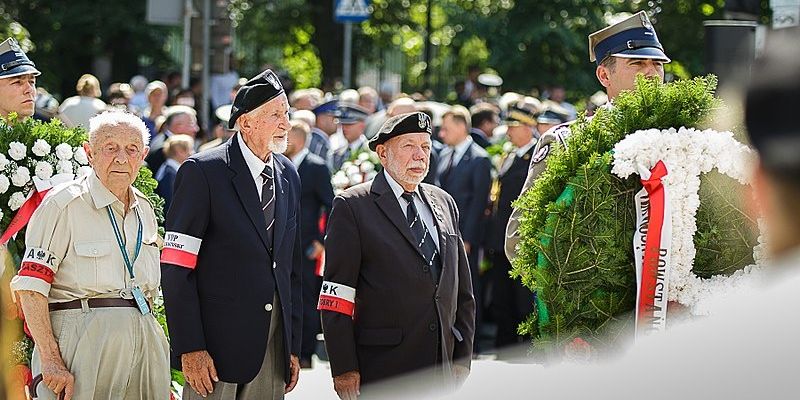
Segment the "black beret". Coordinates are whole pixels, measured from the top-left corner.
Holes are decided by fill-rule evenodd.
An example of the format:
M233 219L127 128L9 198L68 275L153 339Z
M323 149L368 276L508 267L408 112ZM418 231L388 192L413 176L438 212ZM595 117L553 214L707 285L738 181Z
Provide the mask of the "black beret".
M796 35L800 30L794 30L794 36L788 32L784 35L775 34L771 37L763 56L755 64L753 68L752 80L748 88L745 103L745 120L751 143L758 150L762 164L768 169L774 172L800 172L800 126L796 118L798 100L800 96L800 48L796 44Z
M252 78L243 85L238 91L235 97L231 110L230 118L228 122L228 128L232 130L238 117L253 110L284 93L284 90L279 78L272 70L268 69L258 75Z
M426 114L418 111L417 112L402 114L389 118L382 126L378 132L369 142L369 148L375 152L377 145L382 144L394 137L406 134L415 133L423 133L432 134L432 126L430 117Z

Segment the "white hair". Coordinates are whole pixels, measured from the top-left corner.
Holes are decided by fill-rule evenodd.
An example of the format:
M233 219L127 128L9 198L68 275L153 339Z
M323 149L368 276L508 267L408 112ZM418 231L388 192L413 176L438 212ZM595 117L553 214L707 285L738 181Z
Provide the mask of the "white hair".
M93 117L89 121L89 143L92 143L98 132L106 128L110 128L117 127L121 125L126 125L139 131L141 135L144 146L149 146L150 134L148 129L142 120L134 114L119 110L113 110L111 111L106 111Z

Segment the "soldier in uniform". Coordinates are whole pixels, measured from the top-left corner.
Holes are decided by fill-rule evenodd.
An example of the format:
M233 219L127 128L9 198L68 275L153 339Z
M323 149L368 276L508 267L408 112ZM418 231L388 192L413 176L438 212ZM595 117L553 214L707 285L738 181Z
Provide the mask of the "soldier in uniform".
M16 113L19 119L27 118L33 115L35 110L36 88L36 78L40 73L32 62L21 49L15 39L10 38L0 43L0 117L6 118L11 112Z
M611 101L624 90L631 90L635 88L635 77L640 74L664 82L664 64L670 61L658 39L656 33L645 12L642 11L618 23L593 33L589 37L589 61L597 63L596 76L600 83L604 86ZM565 141L571 132L567 123L556 126L542 136L538 143L521 193L525 193L545 168L547 157L554 146L567 146ZM514 259L519 238L518 228L521 210L515 209L510 217L506 232L506 243L505 250L509 259Z
M356 105L343 103L338 106L337 113L337 118L341 127L346 143L342 146L334 150L331 157L331 162L333 167L333 171L337 171L341 168L343 164L359 151L367 150L367 139L364 134L365 128L365 121L369 115L366 110L361 107Z
M459 231L457 206L451 196L435 186L421 183L427 172L431 143L431 121L425 113L415 112L389 118L369 144L378 154L384 169L374 180L351 188L335 198L326 237L326 266L319 301L327 351L329 355L335 390L342 399L355 399L362 386L428 368L407 385L398 386L402 391L398 396L404 398L429 383L442 388L466 379L470 369L475 322L475 305L467 257Z
M151 312L152 301L158 294L160 273L158 265L160 239L154 211L146 196L131 186L148 151L149 132L143 122L135 115L117 111L110 111L90 119L89 142L84 145L94 173L51 190L32 217L26 231L26 250L19 273L10 286L19 296L35 346L32 358L32 373L43 375L43 384L38 389L39 399L55 399L57 394L63 394L66 399L124 399L167 398L170 388L168 345L162 329Z
M245 399L281 399L294 388L298 377L302 322L300 216L300 179L290 160L281 154L286 150L289 125L287 99L278 77L270 70L266 70L241 86L233 105L228 127L238 132L225 144L191 157L182 164L175 179L173 201L166 220L165 248L161 256L164 299L170 336L173 368L182 369L187 381L183 398Z
M518 197L524 183L536 143L537 117L540 113L540 104L536 99L528 97L510 105L504 124L507 126L507 137L514 146L514 150L505 156L499 167L496 185L496 198L494 204L487 247L488 258L493 263L490 272L492 289L491 313L497 325L495 345L498 349L523 342L523 338L517 334L517 326L531 313L532 303L532 292L519 282L509 276L511 265L504 251L505 228L512 211L511 203Z

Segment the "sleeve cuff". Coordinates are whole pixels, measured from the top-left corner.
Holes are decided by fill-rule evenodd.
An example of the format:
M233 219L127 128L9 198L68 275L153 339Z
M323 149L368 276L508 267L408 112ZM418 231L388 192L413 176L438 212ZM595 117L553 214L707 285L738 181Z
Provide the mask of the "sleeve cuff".
M18 291L31 291L39 293L46 297L49 297L49 292L52 285L43 280L38 278L27 276L18 276L13 277L10 285L12 294ZM15 299L16 295L11 297Z

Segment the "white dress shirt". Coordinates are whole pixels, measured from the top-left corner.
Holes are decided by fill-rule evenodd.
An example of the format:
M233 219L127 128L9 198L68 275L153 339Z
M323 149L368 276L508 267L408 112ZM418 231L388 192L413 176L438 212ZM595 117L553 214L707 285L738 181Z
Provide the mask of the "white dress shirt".
M303 148L303 149L291 158L291 160L295 167L298 168L303 161L310 152L308 148Z
M273 174L275 170L274 162L271 152L266 162L265 162L255 155L246 144L243 139L241 133L237 133L238 137L238 142L245 161L248 168L254 181L255 186L260 200L262 193L261 193L264 182L264 180L261 175L268 162L272 166ZM273 184L273 193L276 185Z
M447 169L450 164L450 159L453 158L451 169L452 168L456 167L472 144L474 140L468 136L464 141L457 145L448 147L443 150L441 154L442 158L439 164L438 172L441 174Z
M431 236L438 250L439 247L439 241L438 230L434 222L432 213L428 205L423 201L419 191L418 186L414 192L414 204L421 219ZM384 170L384 174L390 187L396 196L404 217L407 215L407 210L409 203L404 199L401 196L405 191L403 187L391 177L391 175Z

